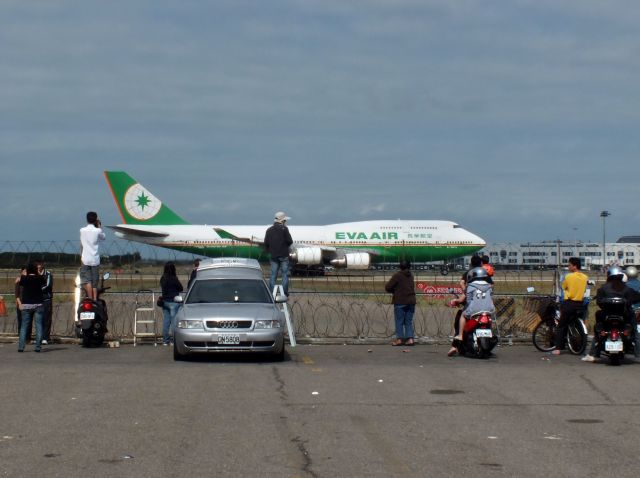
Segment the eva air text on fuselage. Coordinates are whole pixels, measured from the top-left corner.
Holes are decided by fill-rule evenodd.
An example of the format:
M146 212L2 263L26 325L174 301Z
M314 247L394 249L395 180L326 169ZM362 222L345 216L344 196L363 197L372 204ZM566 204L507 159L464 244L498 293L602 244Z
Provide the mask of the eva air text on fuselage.
M369 234L362 232L335 232L335 239L340 240L398 240L398 232L373 232Z

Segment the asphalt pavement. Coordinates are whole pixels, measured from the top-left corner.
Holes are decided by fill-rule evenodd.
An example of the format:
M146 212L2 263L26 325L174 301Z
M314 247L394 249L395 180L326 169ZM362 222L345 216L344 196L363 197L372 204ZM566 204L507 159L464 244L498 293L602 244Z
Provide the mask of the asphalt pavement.
M500 347L488 361L446 356L447 346L392 347L387 345L303 345L288 349L287 359L280 364L265 357L212 356L188 362L173 362L171 347L125 345L118 348L85 349L73 344L53 344L37 355L30 346L20 354L15 343L0 346L0 476L95 477L152 477L221 476L266 477L511 476L527 477L554 476L581 477L600 476L637 477L640 462L637 444L640 416L640 365L628 362L619 367L584 363L573 355L549 356L529 346Z

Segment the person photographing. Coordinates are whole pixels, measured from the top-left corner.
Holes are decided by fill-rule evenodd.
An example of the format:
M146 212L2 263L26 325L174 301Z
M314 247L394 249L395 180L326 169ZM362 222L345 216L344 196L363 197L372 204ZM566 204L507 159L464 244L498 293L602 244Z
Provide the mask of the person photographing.
M99 244L106 239L106 237L101 227L101 223L96 212L91 211L86 214L87 225L80 229L80 238L82 249L81 259L82 265L80 271L80 283L87 296L93 300L97 300L97 290L99 282L100 265Z

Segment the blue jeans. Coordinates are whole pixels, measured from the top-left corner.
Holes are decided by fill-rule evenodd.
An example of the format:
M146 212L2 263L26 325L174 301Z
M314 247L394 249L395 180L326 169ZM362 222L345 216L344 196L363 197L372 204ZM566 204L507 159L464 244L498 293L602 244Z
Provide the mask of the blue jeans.
M22 313L21 327L20 328L18 350L24 350L28 331L30 331L32 320L35 320L36 328L35 350L40 352L41 346L43 329L44 313L44 307L41 305L35 309L26 309L21 311Z
M281 257L277 258L271 258L270 262L271 266L271 271L269 287L271 293L276 283L277 276L279 270L281 272L282 280L282 284L285 295L289 296L288 289L289 257Z
M635 343L634 354L636 358L640 358L640 330L637 329L640 325L640 322L637 322L635 319L638 309L640 309L640 304L635 304L631 306L634 313L634 320L632 320L632 324L634 329L635 335Z
M413 338L414 334L413 322L413 318L415 311L415 305L413 304L405 305L395 304L394 309L395 325L396 337L399 339L404 339Z
M170 343L171 337L173 335L174 323L173 323L179 308L181 304L176 302L171 302L165 301L162 308L163 312L163 343L167 344Z

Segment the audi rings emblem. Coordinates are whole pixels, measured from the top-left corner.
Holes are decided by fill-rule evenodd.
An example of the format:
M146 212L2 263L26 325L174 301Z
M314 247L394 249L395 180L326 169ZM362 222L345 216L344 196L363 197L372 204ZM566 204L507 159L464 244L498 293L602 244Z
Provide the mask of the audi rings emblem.
M217 323L218 327L218 328L229 329L233 329L238 328L238 322L236 321L221 321Z

